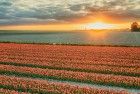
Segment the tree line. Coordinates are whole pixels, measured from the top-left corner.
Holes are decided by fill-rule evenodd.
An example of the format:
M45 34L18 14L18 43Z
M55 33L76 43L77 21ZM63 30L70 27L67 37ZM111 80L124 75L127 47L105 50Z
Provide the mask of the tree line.
M131 25L131 31L134 32L140 32L140 26L137 22L133 22Z

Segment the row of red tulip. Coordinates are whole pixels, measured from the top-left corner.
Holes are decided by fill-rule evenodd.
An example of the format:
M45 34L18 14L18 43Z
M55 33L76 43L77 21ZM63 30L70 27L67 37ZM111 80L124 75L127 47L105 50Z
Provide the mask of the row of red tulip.
M64 79L76 81L86 82L95 83L100 83L108 85L112 84L116 86L127 87L131 87L133 88L138 87L139 89L140 85L140 78L136 77L122 76L109 75L105 74L88 73L84 72L77 72L62 70L45 69L36 68L26 67L13 66L9 65L0 65L0 70L3 71L3 70L8 71L13 71L21 73L35 74L39 75L43 75L48 77L52 77L54 79L59 79L63 80Z
M12 86L13 88L18 90L19 88L25 91L30 91L31 93L34 92L39 93L43 93L47 94L49 91L49 93L51 92L53 94L53 93L56 94L128 94L128 92L124 91L116 91L110 90L98 89L87 87L83 87L73 86L66 84L54 82L52 83L53 82L49 82L46 80L42 80L22 78L20 78L9 76L0 75L0 84L6 86Z

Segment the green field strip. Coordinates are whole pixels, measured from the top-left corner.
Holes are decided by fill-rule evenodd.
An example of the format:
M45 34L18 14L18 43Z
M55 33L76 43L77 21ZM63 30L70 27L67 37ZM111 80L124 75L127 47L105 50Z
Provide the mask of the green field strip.
M26 67L39 68L44 69L48 69L63 70L69 71L80 72L94 73L105 74L109 74L118 75L127 76L136 77L140 77L140 74L136 73L132 73L120 72L116 72L110 71L106 70L108 71L96 70L92 70L84 69L80 69L76 68L78 69L74 68L64 68L60 67L46 66L31 64L23 64L19 63L7 62L0 62L0 64L7 65L19 66Z
M140 89L140 86L136 85L132 84L134 85L129 85L122 82L123 83L110 82L96 81L87 80L83 80L71 78L65 77L53 76L49 76L37 74L26 73L13 71L7 71L1 70L0 73L0 75L8 75L8 76L12 75L13 77L13 75L19 77L35 78L40 78L46 80L50 79L64 81L78 82L83 83L92 84L101 85L114 86L126 88L133 89Z
M82 44L78 44L74 43L76 44L72 43L74 44L66 43L57 43L55 44L47 42L42 42L28 41L1 41L0 39L0 43L6 43L4 44L8 43L9 45L9 43L16 44L26 44L39 45L59 45L64 46L62 45L67 46L90 46L103 47L129 47L129 48L133 47L140 48L140 46L138 45L122 45L124 44L116 45L106 45L102 44L104 45L94 44L90 44L86 43L88 44L84 44L80 43Z

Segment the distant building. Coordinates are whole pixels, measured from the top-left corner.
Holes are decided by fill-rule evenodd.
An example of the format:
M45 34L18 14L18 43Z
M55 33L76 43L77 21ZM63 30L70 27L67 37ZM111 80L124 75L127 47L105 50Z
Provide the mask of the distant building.
M134 32L140 32L140 26L137 22L133 22L131 25L131 31Z

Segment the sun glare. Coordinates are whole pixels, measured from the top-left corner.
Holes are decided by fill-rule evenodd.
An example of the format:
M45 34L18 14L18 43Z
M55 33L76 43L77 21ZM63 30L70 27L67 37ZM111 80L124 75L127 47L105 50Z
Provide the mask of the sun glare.
M111 29L115 28L115 25L102 22L96 22L94 23L90 23L86 24L85 28L86 26L86 29Z

